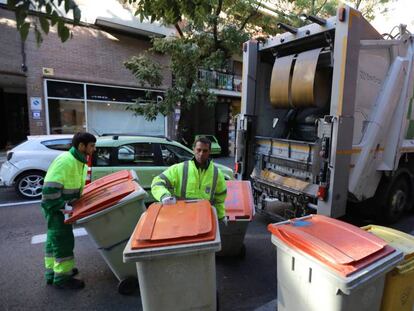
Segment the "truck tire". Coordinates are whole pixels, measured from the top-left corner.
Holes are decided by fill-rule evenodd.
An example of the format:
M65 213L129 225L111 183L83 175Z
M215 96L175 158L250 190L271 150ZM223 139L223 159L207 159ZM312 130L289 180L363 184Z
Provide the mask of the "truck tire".
M380 211L379 220L387 224L392 224L398 221L406 210L409 210L412 204L411 184L409 174L403 169L397 171L396 175L389 181L382 180L377 190L378 195L376 199L376 205L380 207Z

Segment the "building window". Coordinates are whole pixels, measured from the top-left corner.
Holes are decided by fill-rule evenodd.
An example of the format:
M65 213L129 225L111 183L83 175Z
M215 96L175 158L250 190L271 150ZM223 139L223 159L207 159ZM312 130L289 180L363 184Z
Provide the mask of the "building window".
M68 100L53 99L49 99L48 103L49 105L49 118L50 134L72 134L77 132L86 130L85 119L84 103L82 101Z
M164 135L164 117L160 116L154 121L150 122L145 120L144 116L135 116L132 111L126 109L128 104L105 102L92 102L88 101L87 105L88 109L88 126L89 130L100 135L105 134L130 134L153 135Z
M53 134L71 134L81 131L88 131L98 135L107 133L122 134L161 135L166 135L165 116L159 115L155 121L148 121L142 116L135 116L133 111L125 109L131 104L138 100L143 104L149 100L163 101L163 93L159 91L116 87L84 83L76 83L64 81L46 80L46 92L47 96L46 100L48 117L48 133Z
M56 81L52 81L48 80L47 83L48 96L51 97L66 98L79 99L83 99L84 97L84 93L83 84L79 83L72 83Z

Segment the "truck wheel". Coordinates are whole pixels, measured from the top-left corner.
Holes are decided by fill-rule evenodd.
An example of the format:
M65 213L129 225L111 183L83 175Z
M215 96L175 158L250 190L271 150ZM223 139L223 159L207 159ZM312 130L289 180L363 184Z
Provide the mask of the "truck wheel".
M138 286L138 282L137 278L133 277L128 277L119 282L118 287L118 292L123 295L132 295Z
M18 176L15 182L15 191L22 197L26 199L39 199L41 196L45 173L41 171L28 171Z
M391 224L396 222L400 219L403 214L405 210L408 210L412 203L411 197L410 184L408 177L404 174L400 174L393 178L388 186L386 192L384 192L386 195L385 200L377 201L381 206L381 220L386 223Z

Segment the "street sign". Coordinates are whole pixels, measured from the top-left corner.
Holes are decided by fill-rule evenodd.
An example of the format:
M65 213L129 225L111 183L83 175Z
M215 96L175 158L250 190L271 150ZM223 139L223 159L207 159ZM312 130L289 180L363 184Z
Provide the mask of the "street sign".
M32 118L36 120L40 120L41 118L41 112L39 111L32 111Z
M30 97L31 110L34 111L38 111L42 110L42 101L41 97Z

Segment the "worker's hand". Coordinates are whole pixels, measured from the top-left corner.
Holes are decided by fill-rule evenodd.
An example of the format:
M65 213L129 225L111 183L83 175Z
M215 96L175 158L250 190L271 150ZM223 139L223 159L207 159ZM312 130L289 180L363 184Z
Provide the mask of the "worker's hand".
M66 220L70 218L73 211L73 207L70 204L66 203L64 209L62 211L64 215L64 219Z
M167 196L161 200L161 203L164 205L171 205L176 204L176 198L171 196Z

